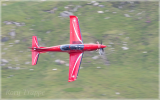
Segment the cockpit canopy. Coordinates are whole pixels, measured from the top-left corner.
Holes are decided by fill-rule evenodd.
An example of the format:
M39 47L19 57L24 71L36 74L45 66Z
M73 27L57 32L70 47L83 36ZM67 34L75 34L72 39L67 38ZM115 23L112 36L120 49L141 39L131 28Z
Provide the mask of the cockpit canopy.
M74 45L70 44L72 45L61 45L60 48L62 51L71 50L83 50L84 46L83 44L72 44Z

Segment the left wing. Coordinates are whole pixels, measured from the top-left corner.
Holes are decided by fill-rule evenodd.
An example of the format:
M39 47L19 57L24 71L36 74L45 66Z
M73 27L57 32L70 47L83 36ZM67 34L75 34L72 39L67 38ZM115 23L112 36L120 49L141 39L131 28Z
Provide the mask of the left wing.
M83 44L83 42L82 38L79 24L78 17L71 15L70 18L70 44Z
M83 54L83 52L79 53L70 53L70 57L69 66L69 78L68 82L71 82L76 80L77 78L80 66Z

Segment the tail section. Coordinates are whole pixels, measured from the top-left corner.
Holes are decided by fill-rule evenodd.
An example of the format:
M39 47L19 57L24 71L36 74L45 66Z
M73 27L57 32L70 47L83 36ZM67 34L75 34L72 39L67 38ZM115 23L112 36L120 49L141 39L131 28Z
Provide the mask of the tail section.
M36 48L40 48L39 47L37 36L32 36L32 51L31 49L32 53L32 65L36 65L38 60L38 58L40 53L37 51L36 52Z
M32 36L32 48L39 48L39 44L38 41L37 36Z

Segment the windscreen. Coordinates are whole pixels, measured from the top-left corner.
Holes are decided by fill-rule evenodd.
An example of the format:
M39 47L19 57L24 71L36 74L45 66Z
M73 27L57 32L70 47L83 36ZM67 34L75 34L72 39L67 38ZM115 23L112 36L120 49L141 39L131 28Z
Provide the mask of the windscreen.
M60 48L62 51L71 50L83 50L84 46L85 45L79 44L75 45L61 45Z

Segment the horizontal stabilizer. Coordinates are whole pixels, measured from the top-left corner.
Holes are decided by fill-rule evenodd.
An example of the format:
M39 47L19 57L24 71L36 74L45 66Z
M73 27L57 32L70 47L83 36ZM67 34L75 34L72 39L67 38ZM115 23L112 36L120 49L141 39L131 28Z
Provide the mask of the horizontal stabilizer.
M32 36L32 48L39 48L39 46L37 36Z
M32 65L36 65L38 60L39 54L39 52L33 51L32 52Z
M36 65L37 63L40 52L39 52L33 50L39 48L38 39L37 41L37 36L32 36L32 48L31 46L32 50L32 65Z

